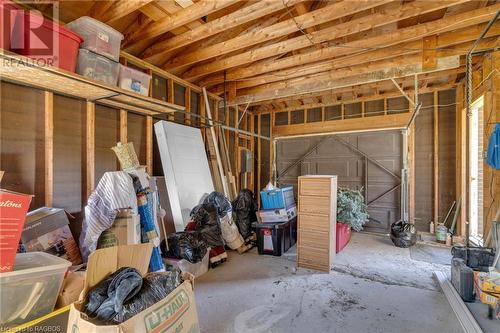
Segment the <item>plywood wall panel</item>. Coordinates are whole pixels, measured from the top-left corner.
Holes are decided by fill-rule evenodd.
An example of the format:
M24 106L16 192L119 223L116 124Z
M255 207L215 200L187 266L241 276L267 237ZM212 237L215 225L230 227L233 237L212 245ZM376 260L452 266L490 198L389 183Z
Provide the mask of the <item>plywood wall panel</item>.
M42 91L2 82L1 86L0 111L0 169L5 171L2 183L2 188L29 194L35 194L29 209L34 209L44 205L44 96Z
M132 113L128 112L128 142L133 142L134 148L138 157L140 165L146 165L146 116Z
M111 149L120 140L119 125L119 110L114 109L99 105L96 105L95 118L95 182L96 186L103 174L108 171L114 171L119 170L119 164L115 154Z
M85 126L85 101L54 95L54 194L53 203L54 207L63 208L67 211L73 214L80 213L84 204L83 193L83 166L85 150L84 144Z

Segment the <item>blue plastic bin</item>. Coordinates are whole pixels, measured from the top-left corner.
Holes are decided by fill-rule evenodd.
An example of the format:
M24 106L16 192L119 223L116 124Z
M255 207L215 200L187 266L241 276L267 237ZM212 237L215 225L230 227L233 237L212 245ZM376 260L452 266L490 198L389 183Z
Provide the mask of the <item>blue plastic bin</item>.
M290 187L286 187L279 189L275 189L267 191L261 191L261 201L263 209L277 209L288 208L295 205L293 186L288 186Z

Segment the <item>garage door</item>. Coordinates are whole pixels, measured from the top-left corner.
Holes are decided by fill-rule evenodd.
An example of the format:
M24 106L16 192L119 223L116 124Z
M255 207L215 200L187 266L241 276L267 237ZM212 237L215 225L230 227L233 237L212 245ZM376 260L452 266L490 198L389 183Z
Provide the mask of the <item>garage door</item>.
M279 139L277 143L277 167L280 185L290 184L297 188L297 177L301 175L314 175L318 174L338 176L339 186L361 190L369 207L370 220L365 226L364 231L387 233L391 223L400 219L400 177L402 165L402 136L400 130L371 132L341 134L333 136L317 136L283 139Z

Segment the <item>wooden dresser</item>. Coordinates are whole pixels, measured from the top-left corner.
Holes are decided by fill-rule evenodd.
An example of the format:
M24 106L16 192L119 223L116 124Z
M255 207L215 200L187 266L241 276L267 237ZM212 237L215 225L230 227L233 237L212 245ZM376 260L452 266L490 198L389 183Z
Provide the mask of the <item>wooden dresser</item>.
M310 175L312 176L299 176L298 181L298 235L297 262L299 267L314 269L327 272L331 271L335 256L336 223L337 201L337 176Z

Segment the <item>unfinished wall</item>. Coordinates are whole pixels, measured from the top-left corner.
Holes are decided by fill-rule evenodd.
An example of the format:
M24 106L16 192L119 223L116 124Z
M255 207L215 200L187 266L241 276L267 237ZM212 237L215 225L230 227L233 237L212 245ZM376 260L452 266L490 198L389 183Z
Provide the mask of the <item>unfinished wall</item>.
M110 171L115 171L119 170L120 166L115 154L111 149L116 143L120 141L119 124L119 114L118 110L96 104L95 117L95 184L97 184L105 172Z
M5 171L2 183L2 188L28 194L36 194L31 203L30 210L44 205L44 120L43 116L44 96L43 91L1 82L0 143L0 169Z

